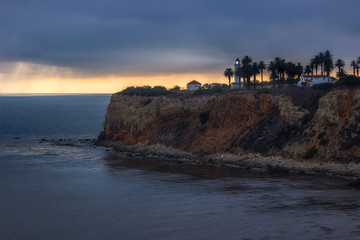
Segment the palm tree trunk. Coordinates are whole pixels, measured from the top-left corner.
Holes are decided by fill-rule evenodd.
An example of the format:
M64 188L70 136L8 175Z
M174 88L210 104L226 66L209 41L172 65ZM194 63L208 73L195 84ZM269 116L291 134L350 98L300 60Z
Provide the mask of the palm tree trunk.
M263 70L261 70L261 88L263 88Z
M231 88L231 84L230 86L231 82L230 76L228 76L229 84L229 88Z
M321 75L323 75L323 64L321 64Z

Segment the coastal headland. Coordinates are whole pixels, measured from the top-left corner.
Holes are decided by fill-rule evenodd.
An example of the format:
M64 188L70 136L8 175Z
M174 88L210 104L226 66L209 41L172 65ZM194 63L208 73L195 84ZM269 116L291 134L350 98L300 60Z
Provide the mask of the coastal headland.
M114 147L124 151L139 152L179 158L183 157L206 163L221 164L298 171L327 173L339 175L360 176L360 89L341 87L326 91L316 90L308 88L286 87L281 89L270 89L262 90L229 92L201 95L182 93L151 97L141 96L129 96L119 93L113 94L109 103L104 123L104 130L99 134L98 143L102 145Z

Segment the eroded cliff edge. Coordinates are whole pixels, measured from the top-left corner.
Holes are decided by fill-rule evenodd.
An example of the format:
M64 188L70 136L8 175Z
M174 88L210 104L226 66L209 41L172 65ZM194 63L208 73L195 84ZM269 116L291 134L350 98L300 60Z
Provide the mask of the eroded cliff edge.
M231 92L212 95L195 96L187 94L177 94L165 96L153 97L127 96L114 93L109 104L104 124L104 130L99 137L100 141L108 140L121 142L129 145L140 144L161 144L190 152L202 154L229 153L239 154L258 153L264 156L279 156L289 159L302 160L311 148L316 149L318 153L312 154L311 159L320 162L360 163L360 89L335 89L326 93L309 89L293 88L288 88L281 90L273 90L238 92Z

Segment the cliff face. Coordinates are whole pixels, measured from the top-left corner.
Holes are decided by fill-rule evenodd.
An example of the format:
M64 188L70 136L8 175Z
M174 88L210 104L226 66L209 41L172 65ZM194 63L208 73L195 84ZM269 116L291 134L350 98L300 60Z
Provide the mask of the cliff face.
M314 158L323 161L360 162L360 89L339 89L323 94L307 89L294 88L280 91L242 92L226 93L215 95L193 96L185 94L156 97L127 96L114 94L111 98L104 124L104 131L99 135L99 140L105 140L120 141L127 144L147 143L152 144L159 143L192 152L207 154L230 152L231 153L243 153L256 152L265 155L278 155L294 159L302 159L305 153L312 147L316 147L318 151Z

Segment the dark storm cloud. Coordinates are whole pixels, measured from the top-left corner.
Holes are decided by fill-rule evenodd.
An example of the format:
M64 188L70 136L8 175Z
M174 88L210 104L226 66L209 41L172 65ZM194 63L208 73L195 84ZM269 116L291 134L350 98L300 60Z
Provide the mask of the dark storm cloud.
M343 1L335 0L282 0L264 0L242 1L238 0L218 1L213 0L189 1L152 0L112 1L87 0L71 1L64 0L60 1L37 0L27 1L9 1L3 0L0 4L0 60L4 62L9 61L21 61L74 68L84 72L113 73L185 72L204 71L221 68L231 63L235 57L247 54L257 59L266 60L278 56L297 61L305 61L318 52L329 48L338 57L353 58L359 55L360 30L359 25L359 13L360 1L354 0Z

